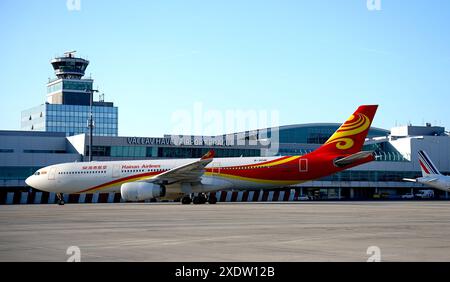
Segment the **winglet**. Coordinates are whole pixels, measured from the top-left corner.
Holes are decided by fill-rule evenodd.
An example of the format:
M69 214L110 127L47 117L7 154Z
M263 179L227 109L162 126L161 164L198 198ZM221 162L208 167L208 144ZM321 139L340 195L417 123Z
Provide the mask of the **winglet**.
M205 160L214 158L215 152L214 150L209 150L206 154L201 157L201 160Z

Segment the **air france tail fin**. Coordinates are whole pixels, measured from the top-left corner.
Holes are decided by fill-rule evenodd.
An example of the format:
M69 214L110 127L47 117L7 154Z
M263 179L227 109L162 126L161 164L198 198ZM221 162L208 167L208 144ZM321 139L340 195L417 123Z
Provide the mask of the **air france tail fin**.
M361 151L366 137L369 131L373 119L377 110L378 105L362 105L348 118L346 122L342 124L336 132L317 150L321 153L327 153L341 155L347 155L354 154Z
M430 175L437 175L441 174L429 157L425 151L419 150L418 154L419 158L419 163L421 167L423 177Z

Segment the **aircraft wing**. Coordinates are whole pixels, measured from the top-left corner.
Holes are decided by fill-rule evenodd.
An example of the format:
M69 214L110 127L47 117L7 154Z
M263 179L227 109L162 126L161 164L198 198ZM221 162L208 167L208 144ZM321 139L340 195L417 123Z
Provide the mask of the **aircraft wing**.
M204 174L206 165L208 165L213 159L214 155L214 151L210 149L203 157L198 160L176 167L170 170L153 177L144 181L153 183L164 184L169 184L182 181L189 182L194 182L199 181L200 177Z

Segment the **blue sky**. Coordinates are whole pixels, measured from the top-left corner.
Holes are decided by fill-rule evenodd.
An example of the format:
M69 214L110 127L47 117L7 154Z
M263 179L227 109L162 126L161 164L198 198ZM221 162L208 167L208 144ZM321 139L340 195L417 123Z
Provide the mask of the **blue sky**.
M91 60L86 74L92 74L96 86L119 107L119 135L156 136L173 132L172 113L182 110L192 111L195 103L201 103L204 110L228 111L235 110L278 111L280 125L315 122L343 122L359 104L380 104L374 126L387 128L406 123L421 124L428 122L450 127L449 101L450 89L450 1L381 0L381 11L368 11L365 0L257 1L198 1L194 0L138 1L117 1L81 0L81 10L68 11L65 0L36 1L4 0L0 2L0 54L1 58L0 79L1 110L0 129L20 129L20 111L44 103L47 78L54 76L49 60L67 50L78 50L77 54Z

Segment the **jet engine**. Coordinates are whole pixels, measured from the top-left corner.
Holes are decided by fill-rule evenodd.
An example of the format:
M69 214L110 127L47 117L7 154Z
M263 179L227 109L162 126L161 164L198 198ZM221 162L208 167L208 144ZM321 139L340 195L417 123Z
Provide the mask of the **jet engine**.
M128 182L130 183L125 183L121 185L121 197L126 201L140 201L155 198L161 197L165 196L166 191L164 186L161 186L156 184L144 182Z

